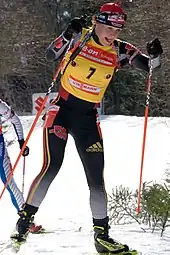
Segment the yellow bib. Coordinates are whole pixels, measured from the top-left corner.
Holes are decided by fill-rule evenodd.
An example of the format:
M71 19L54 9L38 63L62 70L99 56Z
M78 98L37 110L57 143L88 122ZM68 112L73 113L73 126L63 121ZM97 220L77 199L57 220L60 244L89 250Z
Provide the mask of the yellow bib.
M109 83L113 75L117 62L117 53L113 46L102 46L97 44L91 36L89 40L80 52L76 57L67 67L64 73L61 78L61 83L64 89L68 92L76 97L90 102L97 103L101 102L102 98ZM74 50L77 46L77 45L67 53L63 65L63 70L69 60L70 56ZM82 36L79 43L83 40L88 30L83 29Z

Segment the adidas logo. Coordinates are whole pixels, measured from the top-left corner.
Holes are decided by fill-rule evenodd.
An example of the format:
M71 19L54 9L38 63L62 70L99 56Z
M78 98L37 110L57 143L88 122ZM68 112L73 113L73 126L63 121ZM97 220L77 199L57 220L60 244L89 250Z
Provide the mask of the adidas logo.
M100 142L98 142L94 144L85 150L88 152L103 152L103 148Z

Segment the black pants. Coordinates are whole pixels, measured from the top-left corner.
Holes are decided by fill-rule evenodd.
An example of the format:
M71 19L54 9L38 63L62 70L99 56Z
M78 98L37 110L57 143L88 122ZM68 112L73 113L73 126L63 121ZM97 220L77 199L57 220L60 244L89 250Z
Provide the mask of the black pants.
M51 183L59 171L62 164L68 136L68 132L72 135L75 141L76 147L82 162L90 191L90 204L93 218L98 219L104 219L107 215L107 198L104 185L103 173L104 163L103 142L100 129L97 110L92 108L87 110L78 109L74 108L72 103L66 103L60 98L56 104L58 107L58 111L51 127L44 128L43 140L44 154L44 161L42 169L38 176L36 177L31 186L26 203L38 207L44 198ZM74 161L69 164L74 164Z

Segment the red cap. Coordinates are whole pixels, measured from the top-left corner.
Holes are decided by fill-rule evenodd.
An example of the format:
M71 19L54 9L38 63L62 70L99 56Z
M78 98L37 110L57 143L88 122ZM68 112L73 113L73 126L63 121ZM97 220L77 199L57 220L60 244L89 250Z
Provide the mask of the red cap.
M119 2L114 2L116 3L107 3L103 5L100 9L100 12L98 16L97 15L97 20L100 24L101 23L115 27L119 28L123 28L126 20L126 14L122 8L120 6Z
M107 3L103 5L100 9L100 12L103 12L101 13L106 12L117 13L121 14L126 15L122 8L120 7L120 3L118 2L114 2L116 3Z

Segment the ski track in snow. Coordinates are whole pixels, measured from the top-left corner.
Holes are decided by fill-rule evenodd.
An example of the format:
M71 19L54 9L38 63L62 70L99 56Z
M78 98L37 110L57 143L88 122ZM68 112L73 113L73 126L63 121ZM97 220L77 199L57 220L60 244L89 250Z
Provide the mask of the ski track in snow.
M63 255L68 254L73 255L97 255L93 243L93 237L91 213L89 205L89 193L82 165L75 148L73 138L69 137L64 160L62 167L58 175L50 187L46 197L43 202L36 216L36 222L43 225L47 230L54 230L54 233L38 235L30 235L26 244L23 245L17 255L36 255L43 254L48 255L59 254ZM109 195L115 185L121 185L130 187L134 189L138 188L139 182L139 178L144 119L137 117L113 116L101 116L101 125L103 133L105 152L105 174L106 188ZM170 136L169 134L170 118L149 118L148 124L143 177L143 181L160 180L164 177L164 173L170 160ZM121 242L126 243L132 248L141 251L143 255L170 255L170 230L166 230L163 238L160 237L160 233L144 233L138 224L132 224L130 225L112 225L110 235ZM30 155L26 159L25 196L34 177L39 173L42 163L42 122L40 119L28 143L30 150ZM4 244L1 243L8 240L10 234L13 229L18 218L15 210L10 201L8 192L5 192L0 202L0 213L1 211L0 224L1 228L0 235L0 252ZM8 149L13 165L19 153L19 147L17 142L8 147ZM21 188L22 176L22 168L23 160L21 159L15 171L14 177ZM25 137L35 116L26 116L21 118L24 127ZM14 140L12 128L11 125L5 134L6 141ZM10 248L0 253L0 255L7 255L14 254ZM1 191L3 187L0 182Z

